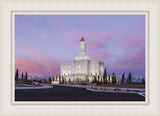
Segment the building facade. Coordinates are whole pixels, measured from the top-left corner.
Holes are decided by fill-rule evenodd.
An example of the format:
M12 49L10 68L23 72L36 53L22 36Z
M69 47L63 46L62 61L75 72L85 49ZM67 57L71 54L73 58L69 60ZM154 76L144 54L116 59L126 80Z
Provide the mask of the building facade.
M64 81L79 82L92 82L96 76L96 78L98 78L102 79L104 70L104 62L100 61L91 61L91 59L86 50L86 45L83 35L80 41L80 50L77 56L75 56L73 61L68 62L64 63L61 64L61 77L62 77L66 80Z

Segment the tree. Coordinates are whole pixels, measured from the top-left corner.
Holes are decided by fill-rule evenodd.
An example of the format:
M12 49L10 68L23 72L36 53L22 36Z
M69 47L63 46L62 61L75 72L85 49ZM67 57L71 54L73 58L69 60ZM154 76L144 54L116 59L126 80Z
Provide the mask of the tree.
M19 72L18 71L18 67L16 70L15 77L15 81L18 82Z
M97 81L96 76L92 76L94 77L93 83L97 83Z
M98 77L98 83L97 83L99 86L99 74Z
M109 83L111 83L111 76L109 76Z
M116 77L113 72L112 77L112 84L115 84L116 82Z
M146 79L142 78L142 84L145 84L145 80Z
M21 80L23 81L23 71L22 74Z
M66 84L66 77L64 80L64 84Z
M121 83L124 84L125 72L124 74L123 72L122 77Z
M58 77L56 74L56 82Z
M71 80L69 77L69 82L70 84Z
M25 82L27 82L28 78L27 71L25 74Z
M128 81L129 84L131 84L132 75L131 72L129 72Z
M59 76L59 85L61 82L61 76Z
M104 70L103 79L103 83L106 84L106 74L107 76L106 67Z
M49 77L49 83L51 83L51 80L52 82L50 75Z
M62 84L64 84L64 77L62 75Z

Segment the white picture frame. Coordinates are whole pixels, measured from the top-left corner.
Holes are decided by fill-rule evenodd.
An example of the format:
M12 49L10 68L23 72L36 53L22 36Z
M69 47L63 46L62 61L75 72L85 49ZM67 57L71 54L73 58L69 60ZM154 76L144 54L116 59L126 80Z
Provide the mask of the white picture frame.
M159 5L160 5L158 0L154 2L150 0L146 1L124 0L126 1L97 1L99 0L91 1L88 0L84 1L74 1L70 0L66 1L60 1L56 0L50 1L43 1L38 0L32 1L24 1L26 0L18 1L14 0L10 1L0 1L1 10L0 13L1 18L0 19L0 26L1 24L0 30L1 34L0 35L0 56L1 54L0 63L0 79L0 115L55 115L108 115L106 114L113 115L160 115L160 111L158 110L160 107L160 96L159 92L160 88L159 86L160 78L158 78L160 66L160 60L159 62L160 55L159 51L160 49L159 43L160 44L159 24L160 24L159 20L160 18L159 14L160 10ZM147 65L148 67L146 71L148 78L147 76L148 85L146 85L146 92L148 92L147 102L144 104L136 102L137 103L127 103L129 104L123 103L92 103L94 104L86 103L70 103L66 104L62 102L57 104L43 103L19 103L17 104L13 102L14 94L12 90L13 84L12 77L14 73L12 70L12 62L14 62L12 45L13 46L15 42L11 39L14 34L12 28L12 17L13 12L20 12L27 13L34 12L35 14L45 12L50 13L57 12L57 13L61 12L80 13L87 12L92 13L90 12L96 13L94 12L100 13L104 12L117 13L134 12L139 13L146 12L149 18L148 31L148 41L147 46L148 44L148 49L147 53L148 59Z

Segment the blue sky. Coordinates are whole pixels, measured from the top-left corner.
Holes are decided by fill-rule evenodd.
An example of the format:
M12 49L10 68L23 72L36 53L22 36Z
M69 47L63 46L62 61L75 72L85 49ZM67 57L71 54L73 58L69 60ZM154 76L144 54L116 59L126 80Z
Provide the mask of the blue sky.
M20 71L28 71L32 75L47 75L60 72L60 63L69 61L73 60L75 55L77 55L79 48L79 42L83 34L87 45L87 51L90 56L92 60L100 60L105 62L105 66L110 74L114 73L120 76L124 71L127 75L131 71L133 76L145 77L145 15L15 15L15 55L16 59L15 61L16 67L18 67Z

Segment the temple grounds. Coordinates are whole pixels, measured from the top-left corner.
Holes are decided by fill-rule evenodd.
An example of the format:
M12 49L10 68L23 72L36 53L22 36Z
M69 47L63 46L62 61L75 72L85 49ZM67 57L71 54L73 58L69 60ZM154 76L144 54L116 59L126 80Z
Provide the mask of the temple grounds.
M115 92L117 91L116 89L113 93L112 91L108 92L98 91L93 91L96 89L92 88L92 90L89 90L84 87L79 87L63 86L55 85L47 88L43 88L35 89L36 88L28 89L16 89L15 92L15 101L145 101L145 97L141 95L131 92Z

